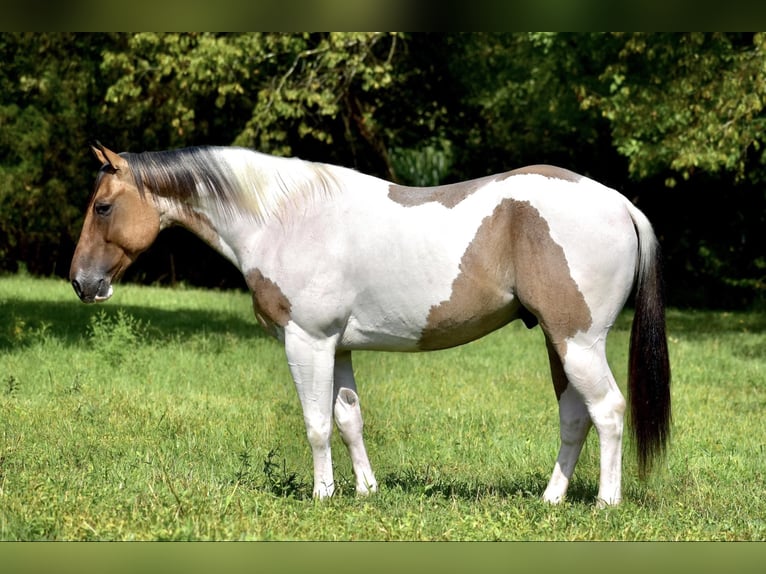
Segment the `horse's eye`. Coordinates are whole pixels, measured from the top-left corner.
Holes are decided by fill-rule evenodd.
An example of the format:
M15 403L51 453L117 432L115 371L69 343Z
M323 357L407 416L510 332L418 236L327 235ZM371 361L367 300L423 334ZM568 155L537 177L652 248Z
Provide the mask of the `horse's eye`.
M97 203L94 207L95 213L100 216L108 216L111 212L112 208L112 204L106 203Z

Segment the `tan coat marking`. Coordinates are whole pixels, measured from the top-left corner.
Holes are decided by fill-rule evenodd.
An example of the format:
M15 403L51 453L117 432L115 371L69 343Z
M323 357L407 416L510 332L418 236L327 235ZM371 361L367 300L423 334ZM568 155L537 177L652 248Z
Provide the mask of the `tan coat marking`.
M290 320L291 304L277 284L264 276L259 269L254 269L246 274L246 281L252 293L254 311L257 319L268 332L274 335L277 327L285 327Z
M449 209L454 207L473 193L488 183L497 180L495 175L469 181L432 187L410 187L390 184L388 197L393 201L407 207L413 207L437 201Z
M186 214L184 214L182 225L201 239L208 245L215 249L220 249L221 241L220 237L216 231L209 217L204 214L191 210Z
M135 260L138 255L150 247L160 232L160 219L156 208L151 200L138 194L131 177L129 183L120 182L117 187L118 191L111 196L110 200L113 205L113 214L103 236L108 243L120 246L131 260ZM98 196L95 200L96 204L102 198Z
M554 166L543 164L537 164L516 169L501 175L497 180L502 180L514 175L535 174L550 178L565 180L566 181L577 182L581 180L582 176L576 173L566 169Z
M445 348L469 342L506 324L514 318L519 306L512 296L513 276L514 272L509 255L506 251L507 239L511 235L509 211L505 201L483 220L473 240L462 256L460 264L460 273L453 283L450 298L431 308L419 344L420 349L429 350Z
M551 336L554 344L590 328L592 321L590 310L578 286L572 277L563 248L552 239L548 223L529 202L508 200L513 202L510 228L511 232L507 245L516 271L514 290L524 306L538 318L545 332Z
M517 275L515 291L525 307L537 317L545 334L555 393L559 400L568 383L561 364L567 353L567 339L588 330L592 324L592 316L582 293L572 277L563 249L551 238L548 223L529 202L518 202L515 217L520 223L514 227L510 242Z
M587 303L571 275L563 249L551 237L548 223L529 202L505 199L483 221L474 239L465 251L460 264L460 273L453 283L450 298L431 308L419 345L424 350L438 349L465 343L490 332L519 317L531 326L530 313L538 319L551 344L562 358L566 355L566 339L590 327L592 320ZM554 373L556 394L558 398L566 387L566 379Z
M431 187L410 187L393 184L389 185L389 199L406 207L412 207L434 202L438 202L448 208L453 208L480 188L494 181L502 181L514 175L537 174L542 176L576 182L583 178L578 174L566 169L544 164L538 164L524 167L500 174L488 176L468 181Z

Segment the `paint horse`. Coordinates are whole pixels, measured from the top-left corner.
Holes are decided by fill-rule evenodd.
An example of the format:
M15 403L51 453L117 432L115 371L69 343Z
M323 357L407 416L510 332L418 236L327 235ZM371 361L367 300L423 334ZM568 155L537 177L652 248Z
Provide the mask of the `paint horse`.
M105 301L112 295L114 282L164 228L181 224L239 267L251 291L255 315L266 330L284 344L288 364L301 402L314 468L313 495L329 497L335 491L330 445L334 420L351 457L357 492L363 495L378 489L363 440L363 423L352 365L352 351L365 349L408 352L444 349L473 341L516 319L544 331L560 421L560 450L543 499L555 503L563 499L590 425L597 429L600 451L599 505L620 503L623 418L626 405L605 356L607 334L636 284L635 313L631 333L628 392L641 475L663 454L669 435L670 413L669 369L658 244L648 219L618 192L565 169L538 165L455 184L421 188L401 186L342 167L268 155L241 148L203 147L153 152L117 154L99 144L92 148L101 165L71 265L70 280L83 302Z

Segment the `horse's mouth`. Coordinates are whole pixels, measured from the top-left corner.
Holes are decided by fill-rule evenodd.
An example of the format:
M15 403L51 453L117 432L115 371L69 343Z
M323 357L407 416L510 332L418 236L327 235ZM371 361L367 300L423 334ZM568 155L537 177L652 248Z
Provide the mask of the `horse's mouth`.
M102 289L95 295L94 300L97 303L103 302L108 300L113 294L113 288L110 282L106 287L105 293Z

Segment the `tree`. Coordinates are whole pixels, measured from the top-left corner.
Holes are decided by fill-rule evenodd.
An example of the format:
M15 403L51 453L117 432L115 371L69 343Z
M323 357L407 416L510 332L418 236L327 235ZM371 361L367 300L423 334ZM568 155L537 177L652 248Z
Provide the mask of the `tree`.
M629 159L628 168L632 176L640 180L670 170L666 183L674 186L678 176L686 180L699 171L710 173L731 172L739 181L748 176L763 180L764 156L762 150L766 118L762 112L766 101L766 34L689 33L685 34L657 34L636 33L612 35L619 43L619 51L615 53L601 73L597 87L582 85L577 87L584 109L597 108L609 122L616 149Z
M311 149L315 159L350 159L355 164L368 164L364 157L373 153L385 166L387 162L374 120L376 92L390 85L398 35L377 33L276 34L272 33L234 34L188 33L178 34L141 33L129 35L120 49L104 52L102 69L113 81L105 93L104 112L134 127L129 141L119 142L126 147L139 143L147 148L157 149L202 143L245 146L280 155L291 155L298 149Z
M90 185L78 168L84 142L81 138L88 131L89 111L93 102L93 87L97 77L97 48L110 37L102 35L8 33L0 35L0 58L3 62L0 74L0 269L15 270L19 262L24 263L32 272L47 274L64 271L56 262L66 258L71 236L75 234L81 204L70 202L72 189L81 185L89 190Z
M449 114L452 130L468 154L464 165L477 168L476 157L488 162L488 170L528 163L559 163L620 189L648 213L665 245L669 278L675 289L670 293L676 303L740 305L766 293L766 231L765 157L762 153L766 83L763 34L605 34L532 33L455 35L448 39L452 48L451 73L462 94Z

